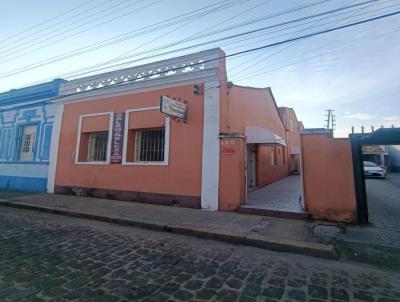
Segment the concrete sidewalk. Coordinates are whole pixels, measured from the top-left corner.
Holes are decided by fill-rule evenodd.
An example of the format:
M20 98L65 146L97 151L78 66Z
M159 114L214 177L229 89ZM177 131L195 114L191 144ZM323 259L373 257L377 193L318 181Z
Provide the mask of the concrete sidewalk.
M301 175L292 175L265 186L257 189L249 193L248 196L247 202L241 206L238 210L239 213L248 214L252 214L284 218L301 219L307 219L309 216L302 207L301 202L302 187L301 186Z
M72 216L85 218L132 226L165 231L192 236L229 242L237 244L247 245L279 251L290 252L325 258L336 259L337 255L334 248L331 244L321 244L314 239L312 231L308 226L306 221L293 220L235 213L217 212L185 208L101 199L63 195L45 194L22 195L18 194L2 194L0 204L7 206L31 209Z

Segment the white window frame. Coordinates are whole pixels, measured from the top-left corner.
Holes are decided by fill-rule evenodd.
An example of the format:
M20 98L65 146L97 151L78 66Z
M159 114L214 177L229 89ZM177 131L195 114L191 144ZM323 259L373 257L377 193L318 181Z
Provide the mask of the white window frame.
M87 114L81 115L79 116L79 120L77 136L77 141L75 151L75 164L97 165L106 165L110 164L111 150L111 137L112 133L113 117L113 112L103 112L101 113ZM109 115L109 120L108 139L107 144L106 161L79 161L80 147L80 141L82 133L81 132L82 122L83 118L88 117L98 116L102 116L103 115Z
M33 122L31 123L20 123L16 124L17 137L17 145L19 140L21 140L21 149L19 150L15 150L19 153L15 152L15 153L16 161L21 162L32 162L37 161L38 157L38 149L40 130L40 124L39 127L37 122ZM20 159L23 145L23 133L20 133L19 127L28 127L30 126L35 127L35 137L33 142L32 159L28 160L26 160ZM18 136L21 135L21 137Z
M2 127L4 128L0 128L0 141L1 143L2 139L3 134L5 137L6 133L5 133L8 129L11 132L9 145L7 150L5 150L5 156L4 158L0 158L0 162L6 162L8 161L10 156L10 152L13 147L12 145L14 140L13 138L14 134L14 127L6 126Z
M140 112L144 111L155 110L159 111L161 107L157 106L150 107L146 107L126 110L125 114L125 118L123 148L122 165L148 166L167 166L169 163L169 156L170 134L170 117L166 116L164 118L165 122L164 123L165 128L164 149L164 161L151 162L129 161L128 162L126 158L127 156L129 124L129 117L131 112Z
M46 131L45 127L53 127L53 123L44 123L43 126L41 136L41 142L40 153L40 157L41 161L46 162L50 161L48 160L50 159L44 160L42 160L44 149L44 144L45 142L44 135ZM51 142L50 140L50 144L49 149L51 146ZM49 152L49 156L50 158L50 154ZM50 153L50 148L49 151ZM53 132L53 129L52 130Z

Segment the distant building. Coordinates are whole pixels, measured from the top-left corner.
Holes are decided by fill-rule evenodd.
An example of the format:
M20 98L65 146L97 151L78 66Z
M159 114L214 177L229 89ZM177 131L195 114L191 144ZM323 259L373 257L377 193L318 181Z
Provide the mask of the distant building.
M283 107L279 107L278 109L282 120L285 126L286 132L286 139L288 143L287 150L288 154L289 168L289 173L296 174L300 172L300 158L301 148L300 137L300 133L304 128L304 127L301 121L298 121L296 114L293 108Z
M16 89L0 94L0 189L46 192L50 145L54 119L55 105L45 102L50 98L58 95L59 84L65 81L57 79L51 82L19 89Z
M363 147L362 145L363 160L366 161L370 161L376 163L377 165L384 166L387 168L390 167L389 146L385 145L364 145Z

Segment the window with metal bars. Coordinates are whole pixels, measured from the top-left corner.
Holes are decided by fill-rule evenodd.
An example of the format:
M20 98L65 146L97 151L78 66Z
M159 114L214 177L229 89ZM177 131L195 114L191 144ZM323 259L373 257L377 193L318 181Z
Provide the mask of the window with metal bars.
M157 129L152 129L136 130L135 139L135 162L164 162L165 137L165 128L155 128Z
M107 150L108 136L108 132L97 132L95 133L89 133L88 152L87 157L87 161L95 161L93 162L102 161L106 161L107 159Z
M26 125L23 125L19 126L18 131L17 148L17 153L16 151L17 158L15 159L22 161L32 161L33 159L35 149L36 137L37 126L34 124L30 124Z

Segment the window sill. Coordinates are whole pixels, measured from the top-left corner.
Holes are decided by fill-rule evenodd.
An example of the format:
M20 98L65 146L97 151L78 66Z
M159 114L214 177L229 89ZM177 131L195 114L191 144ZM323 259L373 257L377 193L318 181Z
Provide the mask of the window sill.
M89 161L87 162L75 162L75 164L82 165L107 165L110 163L107 161Z
M141 166L167 166L168 164L167 160L162 162L123 162L122 165L126 165Z

